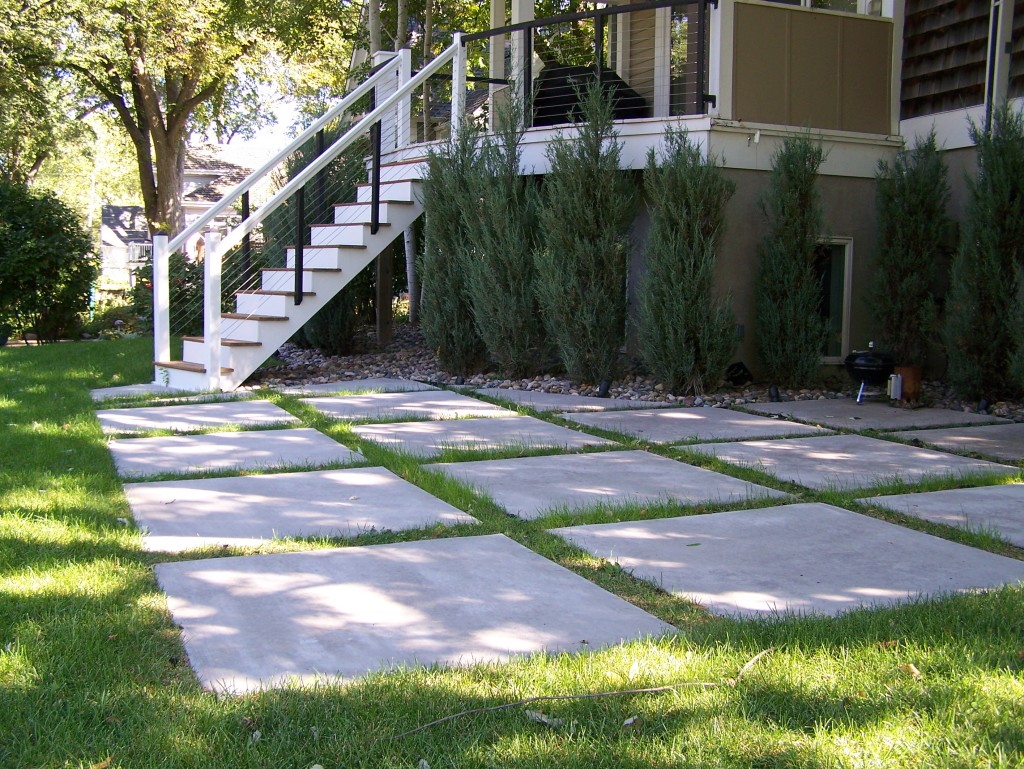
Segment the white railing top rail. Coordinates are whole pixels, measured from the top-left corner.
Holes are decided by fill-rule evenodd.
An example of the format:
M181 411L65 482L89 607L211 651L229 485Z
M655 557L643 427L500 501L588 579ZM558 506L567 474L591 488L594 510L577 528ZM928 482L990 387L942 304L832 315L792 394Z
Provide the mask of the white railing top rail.
M457 33L456 41L427 65L352 126L348 131L284 185L263 205L245 220L241 222L221 241L220 252L225 253L236 246L271 213L279 207L349 146L402 100L407 98L444 66L455 58L462 46Z
M286 158L301 147L327 125L352 107L354 103L371 91L379 82L392 74L390 60L387 65L380 68L348 94L322 116L299 134L286 146L226 193L222 199L209 209L198 219L169 241L167 248L169 253L173 253L182 247L190 237L203 231L209 224L228 210L234 202L276 168ZM391 54L394 59L398 54Z

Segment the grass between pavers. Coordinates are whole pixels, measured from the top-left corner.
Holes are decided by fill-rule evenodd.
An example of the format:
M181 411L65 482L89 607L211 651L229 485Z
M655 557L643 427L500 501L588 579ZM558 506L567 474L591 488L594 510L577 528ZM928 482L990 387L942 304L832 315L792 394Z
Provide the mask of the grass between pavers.
M421 767L627 767L1021 766L1024 758L1024 593L1020 587L826 619L739 622L711 617L546 533L539 524L509 517L495 502L410 459L358 440L345 423L319 418L292 399L270 396L301 419L482 520L481 526L433 527L402 535L367 533L364 543L501 531L678 625L680 634L580 655L546 655L459 670L414 669L386 672L358 681L219 698L198 688L151 570L153 562L180 558L142 552L138 532L117 522L130 514L89 397L88 388L149 379L149 342L130 340L0 351L0 757L3 767ZM410 735L405 733L448 715L534 697L627 691L684 684L670 691L546 701L466 715ZM846 495L801 491L800 500L850 504ZM339 545L326 541L276 543L283 550ZM766 649L773 650L740 674L745 665ZM747 481L757 477L722 466Z

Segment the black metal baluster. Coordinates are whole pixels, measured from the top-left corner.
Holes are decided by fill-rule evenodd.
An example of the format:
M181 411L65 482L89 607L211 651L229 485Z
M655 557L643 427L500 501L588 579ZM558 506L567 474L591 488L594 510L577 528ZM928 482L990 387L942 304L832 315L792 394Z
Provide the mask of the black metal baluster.
M294 305L300 305L302 301L303 289L303 272L305 227L305 201L304 188L300 188L295 194L296 210L296 240L294 252Z

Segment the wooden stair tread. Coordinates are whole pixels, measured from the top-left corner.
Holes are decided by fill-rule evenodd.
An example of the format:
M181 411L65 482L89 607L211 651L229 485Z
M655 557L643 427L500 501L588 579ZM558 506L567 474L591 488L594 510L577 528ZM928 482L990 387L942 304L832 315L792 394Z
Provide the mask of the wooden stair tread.
M200 364L182 361L155 361L153 365L171 369L187 371L202 374L206 374L206 367ZM221 367L221 375L233 373L234 369Z
M286 316L277 316L237 313L231 312L233 313L222 313L221 318L226 319L254 320L261 321L286 321L290 319Z
M224 346L233 347L256 347L263 346L261 342L255 341L241 340L226 338L222 338L220 343ZM182 341L204 343L205 339L201 336L185 336Z
M362 203L358 202L351 202L347 203L337 203L332 206L335 208L341 208L359 206L367 206L372 205L372 202L366 202ZM380 203L386 203L390 205L413 205L413 201L401 200L391 200L381 199Z

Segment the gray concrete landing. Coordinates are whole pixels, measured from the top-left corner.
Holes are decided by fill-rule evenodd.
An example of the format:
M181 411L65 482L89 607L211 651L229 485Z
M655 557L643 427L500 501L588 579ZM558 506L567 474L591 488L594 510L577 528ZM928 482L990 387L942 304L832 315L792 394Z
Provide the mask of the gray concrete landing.
M316 430L304 428L282 430L217 433L187 436L169 436L112 440L108 443L118 474L123 478L169 473L181 474L227 470L260 470L284 467L313 467L338 463L351 463L363 461L363 457Z
M899 437L909 440L918 440L926 444L947 450L977 453L1005 461L1024 461L1024 423L1013 423L996 425L937 430L925 430L896 433Z
M813 427L721 408L696 407L633 411L616 413L560 414L565 418L587 426L623 433L656 443L672 443L693 440L737 440L795 435L819 434L827 431Z
M353 431L361 437L383 445L387 448L422 457L436 457L446 449L480 450L504 448L552 448L575 449L591 446L616 445L612 441L575 431L528 416L514 416L483 419L467 419L447 421L433 421L354 426Z
M142 396L171 397L188 393L156 383L144 383L98 388L90 391L93 402L100 402L116 398Z
M482 417L515 416L514 412L468 396L448 391L430 392L393 392L334 397L312 398L303 401L329 416L347 420L382 420L398 418L415 418L441 420Z
M475 391L480 394L530 407L538 411L593 412L640 409L667 408L673 404L615 398L601 398L561 393L553 393L537 390L517 390L509 388L483 388Z
M488 494L511 513L527 519L536 518L556 507L580 508L602 504L620 505L631 502L672 501L688 504L707 502L741 502L760 497L785 497L783 493L642 451L617 451L592 454L518 458L503 460L435 464L427 467L439 470Z
M252 400L217 403L198 403L168 406L127 408L103 410L96 412L103 431L108 434L127 433L138 433L162 430L181 432L229 426L251 426L298 423L298 419L276 405L265 400Z
M880 402L867 401L858 405L853 398L747 404L743 408L762 414L775 414L828 427L852 430L892 430L960 425L1005 423L1009 421L1001 418L944 409L926 408L906 409Z
M330 394L354 394L378 392L397 392L434 391L440 389L431 385L413 380L390 378L367 378L316 384L304 385L282 388L284 394L301 395Z
M763 470L780 479L815 489L848 489L865 488L892 481L918 482L927 477L959 477L983 473L1006 476L1018 472L1017 468L857 435L838 435L811 438L737 443L704 444L686 447L695 451L713 455L724 461Z
M672 627L500 534L356 548L159 564L154 569L176 623L181 625L190 661L204 687L226 693L247 691L293 679L308 681L320 676L349 678L400 664L465 665L480 661L505 661L513 655L594 648L645 635L658 635L673 631Z
M766 616L789 612L835 615L856 607L889 604L918 596L994 587L1024 579L1024 562L999 556L824 504L800 504L769 508L638 522L580 526L553 530L594 555L614 561L637 577L649 579L672 593L687 597L723 615Z
M1006 484L994 486L865 498L860 500L866 504L888 508L896 512L955 527L976 530L984 528L996 531L1006 540L1019 547L1024 547L1024 484Z
M399 530L436 524L476 523L475 519L382 468L352 469L133 484L124 486L136 523L147 532L143 540L147 550L177 551L210 545L254 546L275 537L351 537L370 530Z

